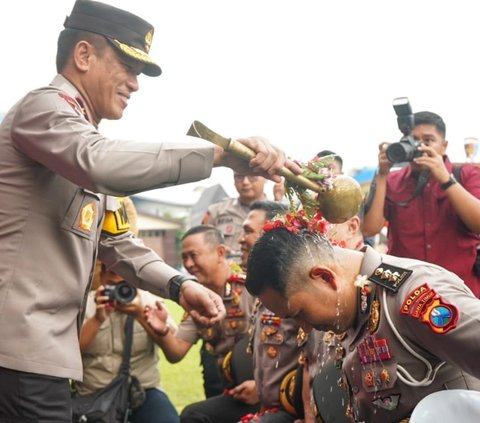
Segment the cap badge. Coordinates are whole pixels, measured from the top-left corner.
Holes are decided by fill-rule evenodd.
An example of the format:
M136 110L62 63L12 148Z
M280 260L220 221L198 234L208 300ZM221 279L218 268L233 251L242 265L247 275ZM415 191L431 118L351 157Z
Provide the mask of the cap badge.
M149 51L151 47L153 36L153 30L151 30L146 34L145 39L145 46L144 46L146 53L149 53Z

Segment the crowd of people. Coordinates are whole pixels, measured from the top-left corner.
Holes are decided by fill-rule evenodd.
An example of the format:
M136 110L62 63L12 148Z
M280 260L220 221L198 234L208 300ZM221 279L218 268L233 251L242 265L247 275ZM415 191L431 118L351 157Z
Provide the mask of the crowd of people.
M187 144L143 143L105 138L97 128L102 119L120 119L132 93L139 89L138 75L159 76L162 69L149 54L154 28L150 23L128 12L100 2L77 0L58 37L55 79L49 85L27 93L9 110L0 126L0 337L0 422L66 422L72 420L71 399L100 391L115 378L128 350L130 381L129 422L236 423L407 422L419 401L431 394L446 389L480 390L480 368L475 359L480 347L475 335L480 314L480 169L472 164L455 165L448 159L445 121L434 112L415 112L410 135L416 142L414 154L406 163L397 163L388 155L388 142L379 145L378 169L360 212L343 223L327 223L322 216L303 214L299 204L286 201L281 168L300 175L302 167L263 137L251 137L237 140L254 151L249 161L208 143L189 139ZM138 235L137 213L130 196L139 192L206 178L215 166L230 167L238 196L208 206L202 224L187 228L181 239L182 272L166 264ZM158 368L159 348L170 363L178 363L197 342L201 342L200 358L203 369L205 398L178 411L162 387ZM331 150L321 150L312 161L329 158L327 167L332 176L342 174L343 159ZM371 238L388 227L388 255L376 250ZM174 322L163 299L172 299L186 310L181 322ZM275 181L272 197L264 191L267 179ZM124 329L131 323L133 337Z

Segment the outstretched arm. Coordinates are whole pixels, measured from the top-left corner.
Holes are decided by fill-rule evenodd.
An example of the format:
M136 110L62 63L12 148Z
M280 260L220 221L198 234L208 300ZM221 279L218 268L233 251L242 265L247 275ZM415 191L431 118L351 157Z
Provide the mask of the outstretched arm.
M385 223L384 209L387 187L387 179L392 163L389 162L386 156L387 143L381 143L379 146L378 163L379 161L378 171L372 184L371 189L374 189L373 196L367 212L364 217L364 221L362 229L364 236L373 236L380 232Z
M192 346L192 344L176 337L175 335L168 325L167 321L168 317L168 313L159 300L155 302L155 308L148 306L145 307L144 312L144 320L148 327L147 331L151 334L156 343L161 347L168 361L172 363L180 362Z

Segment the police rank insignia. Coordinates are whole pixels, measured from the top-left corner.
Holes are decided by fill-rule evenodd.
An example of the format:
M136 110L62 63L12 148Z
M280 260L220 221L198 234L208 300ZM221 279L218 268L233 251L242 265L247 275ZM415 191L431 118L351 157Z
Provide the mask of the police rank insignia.
M383 263L378 267L377 267L373 273L368 279L373 282L395 293L396 293L404 282L409 278L413 271L411 270L405 269L385 263Z
M430 327L432 331L438 334L444 334L455 328L458 322L459 314L457 307L442 300L438 294L425 283L411 291L403 303L401 309L401 313L405 314L417 319L426 324Z

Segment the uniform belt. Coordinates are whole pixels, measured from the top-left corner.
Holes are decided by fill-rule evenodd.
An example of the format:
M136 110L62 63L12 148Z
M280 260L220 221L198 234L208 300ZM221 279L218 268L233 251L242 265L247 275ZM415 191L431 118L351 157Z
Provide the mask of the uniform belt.
M398 423L409 423L410 419L410 417L406 418L405 418L399 421Z

